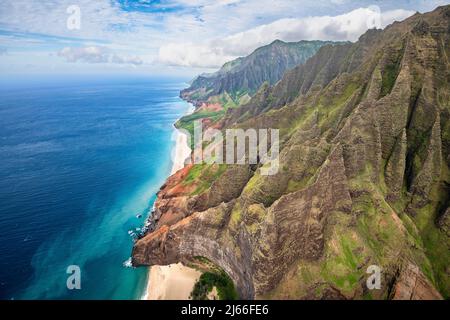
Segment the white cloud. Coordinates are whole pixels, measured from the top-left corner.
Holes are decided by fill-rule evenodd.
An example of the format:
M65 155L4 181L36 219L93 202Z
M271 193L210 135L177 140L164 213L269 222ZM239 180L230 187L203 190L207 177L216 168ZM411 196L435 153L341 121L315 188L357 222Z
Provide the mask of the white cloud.
M108 62L109 58L109 54L108 54L106 49L102 47L91 46L89 47L84 47L80 48L68 47L63 48L62 50L58 52L58 56L65 58L67 62L75 62L98 63L104 63Z
M111 62L113 63L122 64L129 64L137 66L137 65L141 65L143 64L143 60L138 56L121 55L117 54L113 54L111 58Z
M123 55L111 52L107 47L91 46L87 47L66 47L58 52L58 56L65 58L67 62L71 62L73 63L77 62L92 63L103 63L124 64L128 64L136 66L143 64L143 60L139 56Z
M396 10L384 12L380 12L378 7L358 8L346 14L335 16L319 16L296 19L292 18L285 18L219 39L212 40L201 43L170 43L160 47L158 61L172 65L206 67L219 67L225 62L237 57L247 55L257 48L278 39L285 41L318 40L354 41L369 28L376 27L384 27L396 20L402 20L415 13L414 11L402 10Z
M345 0L168 0L157 2L148 0L122 1L120 6L117 0L1 0L0 5L0 25L3 33L0 37L0 42L8 47L8 55L17 57L16 65L28 63L29 58L19 62L19 52L45 52L48 61L41 60L42 69L56 62L47 53L59 51L64 47L101 47L109 49L106 54L110 64L97 63L95 68L112 66L113 54L116 67L140 65L139 60L132 57L142 57L143 62L148 68L167 69L185 66L181 70L191 67L218 67L226 61L249 53L257 47L269 43L277 38L290 41L309 39L355 40L365 30L364 23L369 9L356 9L376 3L384 9L379 21L384 25L396 19L400 20L410 13L409 9L423 12L432 10L439 4L449 3L450 0L408 0L384 1L362 0L357 2ZM76 4L81 8L81 30L69 30L66 24L68 16L67 7ZM74 51L63 53L71 59L97 61L106 59L95 52L86 57L87 53ZM57 59L62 63L57 66L63 69L65 65L72 70L73 65L65 63L63 59ZM352 14L350 22L346 21L346 15ZM92 70L94 66L85 66L86 70ZM6 64L3 56L0 66Z
M172 43L171 44L165 45L160 48L158 62L164 64L175 66L195 67L214 68L234 58L234 56L225 54L222 47L216 46L216 47L205 45L198 45L191 43L182 44Z
M78 42L88 46L88 42L98 46L111 46L120 45L127 48L126 51L140 51L140 53L155 52L158 45L162 43L164 36L161 32L164 28L165 21L156 15L135 11L128 12L120 7L115 1L107 0L48 0L44 1L30 0L1 0L0 5L0 26L5 30L22 34L14 37L21 42L26 42L26 34L30 38L38 39L47 43L60 44L65 41ZM70 6L75 4L80 7L81 13L81 28L73 30L67 29L67 21L70 16L66 10Z

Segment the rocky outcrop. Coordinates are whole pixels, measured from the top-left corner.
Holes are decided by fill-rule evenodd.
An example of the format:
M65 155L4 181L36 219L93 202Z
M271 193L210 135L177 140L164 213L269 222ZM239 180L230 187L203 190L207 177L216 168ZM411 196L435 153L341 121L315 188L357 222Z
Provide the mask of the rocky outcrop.
M391 298L394 300L441 300L442 297L438 291L433 287L420 270L416 265L409 263L400 271L400 273L394 284Z
M401 136L399 136L397 140L390 156L387 161L385 169L385 181L390 191L388 198L390 201L394 201L398 200L401 196L401 190L403 185L405 169L406 161L406 148L407 146L406 129L403 129Z
M133 264L138 265L164 265L179 262L189 263L196 257L205 257L219 266L229 275L236 285L240 297L250 299L254 297L254 291L249 260L246 255L250 252L248 248L248 240L244 234L236 235L236 240L228 244L222 239L223 233L223 228L230 219L231 211L231 204L222 204L203 212L197 212L171 226L165 225L138 241L133 250Z
M337 146L321 168L316 182L309 187L283 196L274 203L268 210L259 235L259 239L264 239L256 249L254 261L254 280L258 294L274 289L282 277L294 262L300 258L311 260L320 258L323 252L324 240L324 229L328 216L334 211L351 212L351 199L347 185L341 147Z
M198 256L205 257L228 273L242 298L335 299L436 299L450 296L449 264L450 238L448 233L450 169L450 35L450 5L426 14L417 14L400 23L395 23L382 30L370 30L355 43L323 47L304 64L291 70L275 85L264 84L246 105L227 111L220 128L276 128L280 130L280 169L275 175L261 175L261 164L229 166L206 187L200 188L185 181L187 175L195 168L207 179L212 176L209 167L187 167L169 179L159 194L155 207L156 226L135 243L132 262L136 265L168 264L180 261L188 263ZM370 290L366 284L368 266L376 265L384 271L381 289Z

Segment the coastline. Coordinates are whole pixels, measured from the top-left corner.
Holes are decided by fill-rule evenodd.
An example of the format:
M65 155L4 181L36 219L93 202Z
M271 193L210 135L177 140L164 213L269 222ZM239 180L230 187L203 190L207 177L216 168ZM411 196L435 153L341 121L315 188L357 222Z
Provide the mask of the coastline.
M188 300L192 290L201 273L194 269L185 266L180 263L164 266L152 266L148 268L145 290L140 300ZM184 168L186 159L190 156L192 151L188 143L188 136L176 128L174 130L171 141L175 141L175 145L171 152L172 166L171 171L169 176ZM189 115L195 111L195 106L190 102L190 107L184 115Z

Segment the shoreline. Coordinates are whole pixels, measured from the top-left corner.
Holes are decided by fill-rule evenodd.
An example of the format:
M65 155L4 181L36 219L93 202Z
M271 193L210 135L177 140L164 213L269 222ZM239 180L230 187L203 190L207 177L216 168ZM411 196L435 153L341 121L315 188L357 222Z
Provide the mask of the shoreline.
M164 266L150 266L147 273L146 284L141 300L188 300L193 287L201 274L199 271L185 266L180 263ZM174 127L174 131L172 135L171 141L175 141L175 145L171 152L172 166L169 177L185 166L185 161L191 155L192 151L188 143L188 138L186 134ZM195 111L195 106L189 102L190 107L184 115L189 115Z

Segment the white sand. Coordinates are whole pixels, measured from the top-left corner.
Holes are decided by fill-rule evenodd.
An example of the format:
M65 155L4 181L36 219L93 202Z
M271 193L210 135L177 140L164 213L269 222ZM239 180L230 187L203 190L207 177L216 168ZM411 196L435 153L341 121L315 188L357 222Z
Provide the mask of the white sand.
M190 295L195 284L201 275L201 272L191 268L183 266L181 263L164 266L151 266L149 273L149 279L147 291L147 300L190 300Z
M166 266L153 266L149 268L148 281L145 292L142 298L144 300L188 300L194 286L201 274L199 271L185 266L180 263ZM191 154L191 150L188 144L188 136L179 130L175 130L172 137L176 142L175 148L172 152L172 159L173 163L171 175L181 169L185 166L185 161ZM196 109L192 106L187 114L191 113Z
M172 175L185 166L185 161L191 156L191 151L190 144L188 140L188 135L183 132L179 130L175 130L172 136L172 140L175 140L176 142L175 148L172 151L172 160L173 164L172 166L171 175ZM194 112L195 108L192 104L186 114L188 115Z

